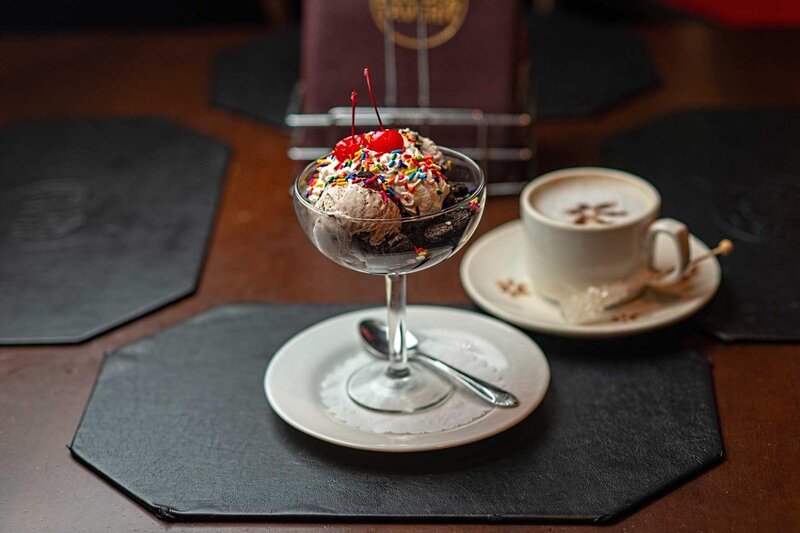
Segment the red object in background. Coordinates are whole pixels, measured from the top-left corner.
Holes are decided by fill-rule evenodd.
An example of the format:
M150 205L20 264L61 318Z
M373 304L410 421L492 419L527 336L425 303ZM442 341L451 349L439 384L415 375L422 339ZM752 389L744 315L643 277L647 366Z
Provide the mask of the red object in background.
M796 0L658 0L663 4L682 11L694 14L713 21L733 26L766 27L783 27L800 26L800 1Z

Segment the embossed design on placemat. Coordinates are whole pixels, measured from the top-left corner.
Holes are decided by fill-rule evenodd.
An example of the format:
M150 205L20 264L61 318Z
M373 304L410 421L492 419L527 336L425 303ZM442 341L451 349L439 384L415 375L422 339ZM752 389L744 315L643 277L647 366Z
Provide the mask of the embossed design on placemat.
M29 250L51 250L75 245L82 241L80 231L85 227L89 220L92 196L88 183L82 180L66 179L53 179L32 182L13 189L0 202L0 246L6 245Z
M781 174L764 181L756 187L747 187L728 184L712 183L709 203L715 206L718 226L733 236L747 242L773 246L782 246L786 244L795 244L800 242L800 234L797 230L800 225L800 209L787 209L787 199L800 199L800 187L797 176Z

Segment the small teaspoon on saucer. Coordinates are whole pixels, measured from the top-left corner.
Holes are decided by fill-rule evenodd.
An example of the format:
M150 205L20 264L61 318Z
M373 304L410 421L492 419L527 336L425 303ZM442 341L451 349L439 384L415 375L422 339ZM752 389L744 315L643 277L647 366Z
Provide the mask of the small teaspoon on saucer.
M519 403L518 399L512 394L480 379L470 375L436 358L417 350L419 340L407 329L405 339L409 357L413 358L463 385L489 403L495 406L505 408L516 407ZM385 324L378 320L368 319L360 322L358 328L360 337L365 348L370 354L379 358L387 359L389 350Z

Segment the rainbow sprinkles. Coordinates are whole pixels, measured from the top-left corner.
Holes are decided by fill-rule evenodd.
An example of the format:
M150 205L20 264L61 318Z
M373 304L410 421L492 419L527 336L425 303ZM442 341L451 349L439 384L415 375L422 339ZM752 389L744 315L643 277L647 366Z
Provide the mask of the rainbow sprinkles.
M445 162L442 153L432 141L409 129L398 130L404 147L381 153L368 147L380 132L370 132L360 135L360 146L346 160L339 160L335 149L325 157L317 160L315 174L307 183L306 198L315 205L326 188L342 186L359 186L368 188L380 193L384 202L393 201L409 215L429 214L441 210L443 201L450 189L444 174L449 168L451 162Z

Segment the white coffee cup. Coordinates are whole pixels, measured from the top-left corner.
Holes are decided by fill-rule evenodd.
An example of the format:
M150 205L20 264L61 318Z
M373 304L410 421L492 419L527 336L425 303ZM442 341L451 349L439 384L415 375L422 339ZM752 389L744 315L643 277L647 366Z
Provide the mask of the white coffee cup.
M689 233L684 223L668 218L658 219L661 201L658 191L644 179L623 171L594 167L578 167L547 173L528 184L522 192L520 204L525 236L525 260L532 286L546 298L558 301L567 293L598 287L626 285L630 297L635 297L647 284L671 284L681 279L689 263ZM652 264L656 235L669 235L677 249L675 266L655 275Z

